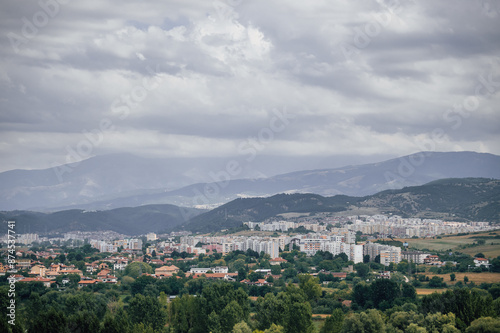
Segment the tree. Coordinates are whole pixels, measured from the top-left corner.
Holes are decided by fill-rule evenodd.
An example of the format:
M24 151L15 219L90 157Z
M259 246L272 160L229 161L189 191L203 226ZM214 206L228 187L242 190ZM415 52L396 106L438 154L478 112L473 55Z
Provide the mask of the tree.
M299 285L300 289L304 292L308 300L310 301L318 299L321 295L321 287L319 284L319 279L307 274L301 274L298 276L299 280Z
M380 333L385 332L385 324L379 311L374 309L371 309L366 312L358 313L353 313L346 318L345 319L344 324L341 331L346 333L351 332L367 332Z
M424 323L426 329L431 332L447 332L452 333L454 332L459 333L460 331L455 327L456 321L456 316L452 313L445 314L439 313L428 314L425 318Z
M221 312L219 316L220 325L222 332L230 332L236 323L246 320L246 315L244 314L242 309L236 300L232 300Z
M466 329L466 333L491 333L500 332L500 319L496 318L488 317L484 317L476 319L472 322L470 326Z
M273 323L269 328L264 331L264 333L285 333L285 331L283 327L279 325L277 325Z
M399 297L401 297L401 292L397 283L391 280L385 279L379 279L375 281L370 285L370 291L371 299L375 306L378 308L383 301L386 301L390 305Z
M281 269L280 265L272 265L271 268L271 274L274 275L280 275L281 273Z
M338 333L341 331L344 319L344 314L341 309L337 308L333 312L330 317L326 318L325 322L323 326L320 331L320 333Z
M363 263L369 263L370 261L370 256L368 255L364 255L363 258Z
M430 280L428 285L429 285L430 288L439 288L444 287L447 285L443 282L443 278L437 276L433 276Z
M154 273L152 268L149 264L142 262L132 262L126 266L124 273L127 276L129 276L135 279L137 278L144 273L150 274Z
M100 323L99 319L93 312L85 311L81 311L69 317L68 321L68 325L71 331L74 332L87 333L91 333L98 332L100 328Z
M49 312L40 312L35 319L33 324L29 331L35 333L59 333L57 332L65 333L67 330L67 320L64 313L61 311L57 311L54 307L50 307Z
M61 263L64 263L66 260L66 256L64 254L60 254L58 258Z
M370 270L369 266L367 264L361 263L357 263L359 264L354 265L354 267L356 270L358 276L362 278L365 278L368 274Z
M253 271L255 272L251 272L248 276L248 277L251 282L255 282L258 281L258 280L263 278L263 277L262 273L257 272Z
M138 294L130 301L128 311L130 319L132 323L143 323L147 325L151 325L155 330L159 330L165 325L166 321L166 314L162 306L156 297L146 296Z
M313 328L312 317L312 310L310 305L308 302L302 303L297 302L292 304L292 307L290 313L288 313L288 319L286 323L285 328L287 333L302 333L311 332Z
M248 325L245 321L242 321L238 323L233 327L232 333L252 333L252 331Z
M466 276L464 276L464 283L467 284L469 280L470 279Z
M359 306L364 307L366 303L370 300L371 300L371 288L364 282L360 282L355 285L352 293L354 302L358 304Z
M455 281L456 277L457 276L453 273L451 273L450 276L450 281Z

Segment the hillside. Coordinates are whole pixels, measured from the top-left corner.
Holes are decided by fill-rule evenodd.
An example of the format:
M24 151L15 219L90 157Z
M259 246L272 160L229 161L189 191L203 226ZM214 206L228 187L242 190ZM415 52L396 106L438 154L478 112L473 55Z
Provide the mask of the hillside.
M0 173L0 210L24 210L47 211L76 209L99 210L155 204L169 204L188 207L215 207L240 197L270 196L281 193L311 193L327 196L339 194L360 197L391 189L400 189L406 186L418 186L438 179L451 178L479 177L500 179L500 156L473 152L423 152L414 154L372 163L373 159L356 158L364 164L350 165L341 164L346 158L330 157L324 163L312 157L293 158L259 155L251 164L240 155L233 158L196 158L189 159L177 158L163 159L143 158L127 154L106 155L93 157L81 162L43 170L14 170ZM225 179L228 161L237 161L240 167L228 183ZM304 170L304 166L317 168ZM329 166L337 165L334 169Z
M132 235L143 234L149 232L156 232L172 228L186 221L186 219L205 211L191 208L178 207L173 205L149 205L145 206L121 208L105 211L68 210L51 213L45 213L25 211L0 212L0 219L5 221L10 220L16 220L16 229L18 233L35 233L81 231L88 231L111 230L128 235Z
M198 232L207 232L240 226L242 222L251 221L261 221L279 214L291 212L336 212L345 211L348 206L360 200L360 198L351 197L339 195L334 197L325 197L313 194L280 194L266 198L255 198L237 199L208 212L197 216L193 218L187 223L183 225L185 229Z
M199 215L182 225L184 229L196 232L206 232L235 227L246 221L261 221L279 214L291 212L336 212L348 215L355 215L357 210L365 208L374 208L378 213L395 214L405 217L441 218L459 220L500 222L500 180L477 178L468 178L464 179L447 179L433 182L420 186L407 187L400 190L387 190L374 195L363 197L352 197L339 195L331 197L325 197L313 194L281 194L266 198L237 199L206 213Z

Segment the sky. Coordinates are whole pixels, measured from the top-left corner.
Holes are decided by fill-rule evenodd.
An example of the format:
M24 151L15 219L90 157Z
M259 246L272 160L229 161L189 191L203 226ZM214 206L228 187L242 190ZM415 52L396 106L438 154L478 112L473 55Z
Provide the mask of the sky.
M28 1L7 0L0 3L0 170L45 168L108 153L128 153L150 157L218 157L259 154L286 156L352 156L404 155L422 151L458 151L467 150L500 154L500 3L488 0L434 1L241 0L97 1L46 0Z

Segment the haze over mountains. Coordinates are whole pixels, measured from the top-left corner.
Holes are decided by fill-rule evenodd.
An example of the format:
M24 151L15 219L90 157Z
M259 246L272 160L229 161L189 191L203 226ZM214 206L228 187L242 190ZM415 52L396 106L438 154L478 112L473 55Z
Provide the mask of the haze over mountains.
M276 157L245 164L240 161L220 158L202 159L148 159L126 154L99 156L74 164L43 170L16 170L0 173L0 210L28 209L42 211L70 208L91 209L107 209L154 204L171 204L189 207L205 208L218 206L239 197L258 196L268 196L280 193L312 193L328 196L342 194L359 197L376 193L388 189L395 189L424 184L434 180L446 178L481 177L500 179L500 156L485 153L465 152L424 152L375 163L316 170L298 171L268 177L264 176L308 165L303 159ZM311 160L310 164L319 162Z
M74 209L48 213L22 211L0 212L0 220L15 220L18 233L46 233L78 231L97 231L110 230L131 235L144 234L148 232L168 232L174 230L185 230L204 233L239 227L246 221L263 221L270 218L283 219L279 214L292 213L315 214L321 212L335 213L340 215L379 214L394 214L406 217L435 218L457 221L477 221L500 222L500 180L481 178L461 178L440 180L419 186L408 187L398 190L387 190L373 195L362 197L353 197L342 195L326 197L315 194L280 194L264 198L240 198L209 211L166 205L149 205L100 211L89 211Z

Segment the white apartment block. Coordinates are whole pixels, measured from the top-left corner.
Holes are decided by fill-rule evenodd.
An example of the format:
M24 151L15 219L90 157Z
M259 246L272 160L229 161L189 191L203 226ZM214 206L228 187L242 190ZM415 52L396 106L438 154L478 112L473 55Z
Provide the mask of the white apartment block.
M391 262L395 263L399 263L401 260L401 248L393 246L386 245L375 243L367 242L363 247L363 251L364 255L369 255L372 262L378 254L380 257L380 262L386 266L388 266Z
M349 260L354 262L355 264L363 262L363 245L350 244L346 243L342 243L341 246L341 252L345 253L348 257Z
M204 268L200 268L194 267L196 268L191 268L189 272L192 273L205 274L209 271L213 272L214 273L228 273L228 267L226 266L216 266L218 267Z
M157 236L156 233L151 232L151 233L146 234L146 237L147 241L155 241L157 240Z
M39 237L38 234L30 233L26 234L20 234L16 242L21 243L27 245L34 243L32 242L37 242L39 241Z

